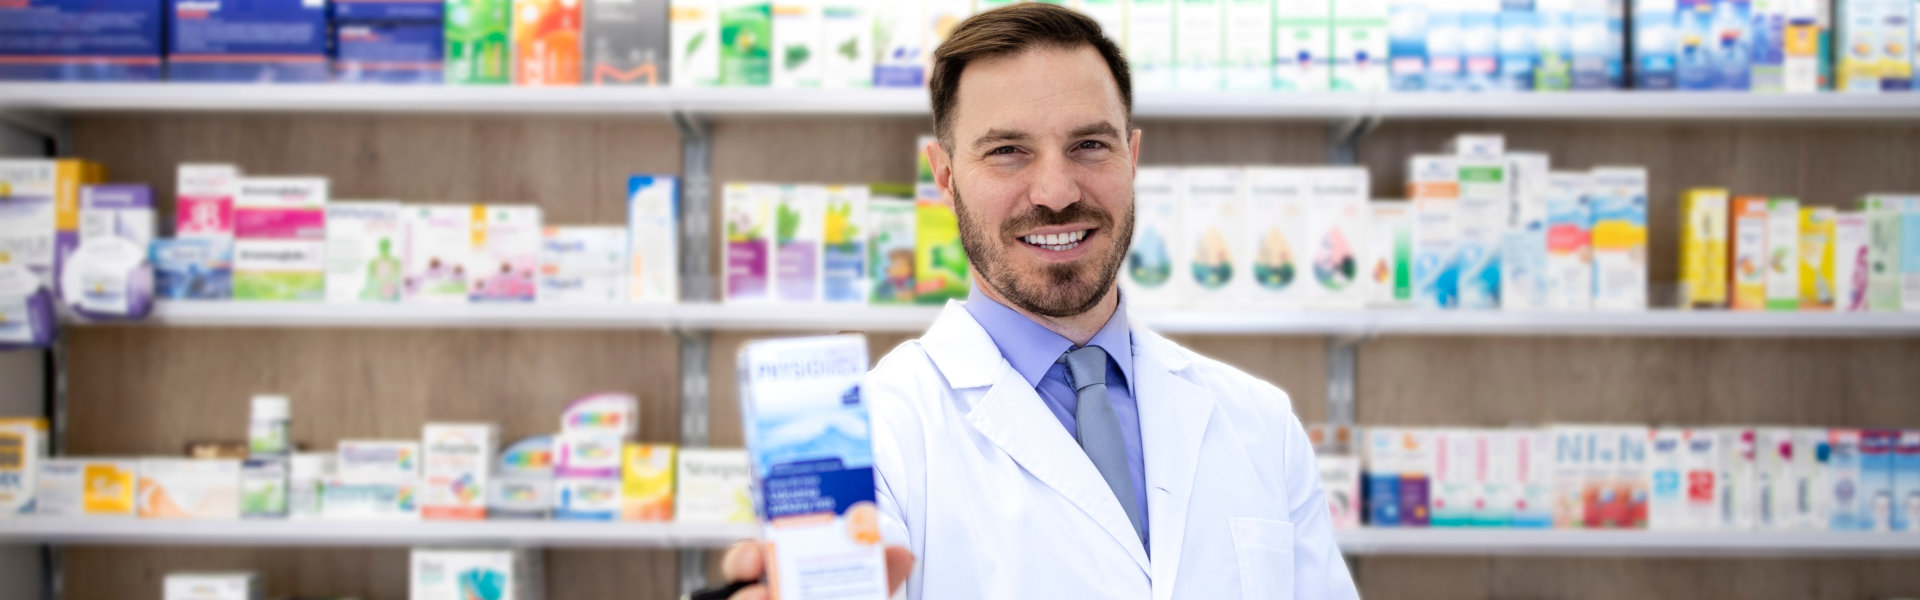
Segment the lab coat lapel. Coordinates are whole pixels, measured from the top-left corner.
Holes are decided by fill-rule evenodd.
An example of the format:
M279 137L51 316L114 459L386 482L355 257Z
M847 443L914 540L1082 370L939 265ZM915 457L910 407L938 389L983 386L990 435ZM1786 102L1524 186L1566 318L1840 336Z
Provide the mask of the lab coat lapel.
M1185 537L1185 527L1205 432L1216 405L1208 390L1178 375L1189 366L1190 360L1170 343L1143 328L1135 327L1133 331L1135 354L1135 396L1140 421L1147 488L1153 561L1152 575L1155 600L1171 599Z
M991 387L969 408L966 418L971 426L1034 476L1102 526L1131 555L1141 569L1151 575L1147 554L1118 500L1078 444L1047 408L1033 387L1003 359L991 338L962 306L951 302L921 342L954 389L976 388L991 380Z

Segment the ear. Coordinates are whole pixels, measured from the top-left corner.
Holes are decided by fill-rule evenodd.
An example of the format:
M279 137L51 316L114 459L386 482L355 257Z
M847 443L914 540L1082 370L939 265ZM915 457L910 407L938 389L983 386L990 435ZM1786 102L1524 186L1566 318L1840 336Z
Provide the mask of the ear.
M952 189L952 158L944 149L937 139L927 144L922 150L928 158L935 183L940 192L942 200L947 206L952 207L954 195Z
M1143 130L1139 129L1132 129L1129 135L1129 150L1131 166L1136 174L1138 169L1141 143L1143 135Z

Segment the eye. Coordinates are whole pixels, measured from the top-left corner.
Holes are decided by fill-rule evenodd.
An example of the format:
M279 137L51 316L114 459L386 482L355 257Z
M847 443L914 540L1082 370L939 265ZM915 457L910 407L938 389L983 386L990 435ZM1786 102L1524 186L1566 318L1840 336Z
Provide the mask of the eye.
M989 151L988 156L1001 156L1014 154L1018 152L1017 148L1010 146L1002 146Z
M1076 149L1083 150L1096 150L1105 149L1109 146L1104 142L1093 140L1085 140L1076 145Z

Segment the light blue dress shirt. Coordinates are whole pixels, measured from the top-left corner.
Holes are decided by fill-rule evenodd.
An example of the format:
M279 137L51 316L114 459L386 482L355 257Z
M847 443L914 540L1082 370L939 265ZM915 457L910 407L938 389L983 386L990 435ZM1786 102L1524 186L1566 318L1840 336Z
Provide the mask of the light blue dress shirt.
M1076 431L1077 394L1068 381L1067 366L1057 362L1061 355L1076 347L1071 341L980 292L976 283L963 307L988 333L1007 362L1032 385L1046 406L1072 437ZM1143 528L1149 521L1140 426L1136 401L1131 390L1133 357L1131 334L1127 319L1125 298L1121 295L1116 312L1087 345L1101 347L1109 357L1106 379L1109 400L1119 420L1136 504L1141 509ZM1143 544L1149 548L1148 535L1143 535Z

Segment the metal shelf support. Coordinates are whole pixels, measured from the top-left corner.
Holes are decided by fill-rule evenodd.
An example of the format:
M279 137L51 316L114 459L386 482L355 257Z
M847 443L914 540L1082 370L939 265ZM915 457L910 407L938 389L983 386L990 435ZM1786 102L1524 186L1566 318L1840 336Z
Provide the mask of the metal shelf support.
M712 219L712 150L709 124L699 116L676 110L671 117L681 133L683 158L679 214L681 232L679 245L681 300L685 302L711 302L717 300L713 274ZM706 447L710 438L710 400L709 367L712 349L710 331L674 328L680 343L681 419L680 443L684 447ZM684 595L706 586L706 550L694 548L684 548L679 551L680 591Z

